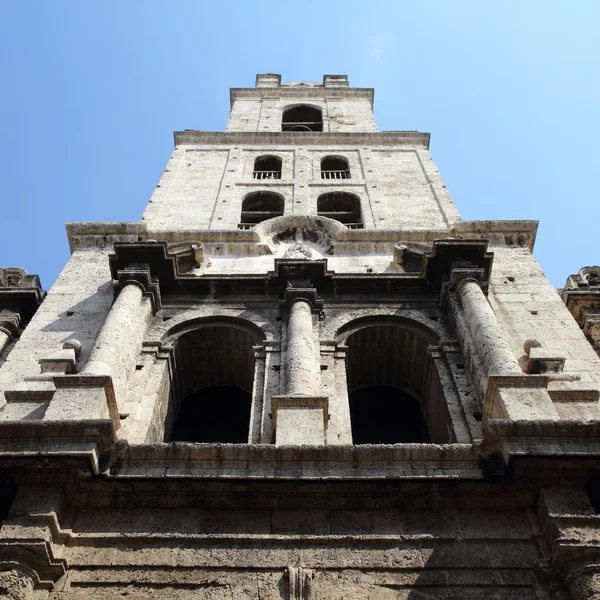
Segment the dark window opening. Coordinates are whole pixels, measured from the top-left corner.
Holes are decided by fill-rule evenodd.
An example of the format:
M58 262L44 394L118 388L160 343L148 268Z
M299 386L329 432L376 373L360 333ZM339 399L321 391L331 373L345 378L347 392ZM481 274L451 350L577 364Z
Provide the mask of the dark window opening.
M444 392L430 350L430 340L418 331L393 324L370 324L352 332L345 341L348 347L346 369L353 438L355 444L375 443L450 443L455 440Z
M317 207L318 215L336 220L344 224L349 228L358 229L363 227L361 212L360 199L356 196L352 194L341 192L330 192L319 197L317 201Z
M590 503L596 514L600 514L600 476L592 479L588 482L586 486L586 490Z
M174 367L177 379L165 428L167 440L209 443L247 443L249 438L251 401L254 375L254 346L256 342L246 330L223 324L198 328L181 335L177 340L174 356Z
M407 443L422 443L430 441L426 423L422 415L419 401L406 392L387 386L369 386L353 391L349 397L353 444L384 444Z
M256 159L254 164L253 179L281 179L282 165L282 161L279 157L273 156L264 156Z
M244 198L242 205L241 219L238 227L242 229L247 229L265 220L277 217L282 216L284 212L284 199L278 194L271 192L261 192L263 191L250 194Z
M350 174L349 166L347 160L341 157L326 157L321 160L321 178L327 180L350 179Z
M323 130L322 114L320 109L310 106L303 105L290 108L284 111L282 119L282 131L304 131L319 132Z
M0 525L8 518L9 512L17 492L17 488L11 475L7 470L0 470Z
M248 443L251 402L251 394L244 390L231 386L205 388L197 391L188 396L183 402L177 419L174 424L171 441L179 441L213 443Z

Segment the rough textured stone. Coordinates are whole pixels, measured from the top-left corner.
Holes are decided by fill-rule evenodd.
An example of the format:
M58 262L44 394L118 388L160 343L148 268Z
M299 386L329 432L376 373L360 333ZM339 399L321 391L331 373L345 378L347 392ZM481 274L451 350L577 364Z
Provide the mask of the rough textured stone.
M502 600L592 598L598 597L600 506L600 359L596 353L597 267L587 267L570 277L559 297L533 257L536 221L462 221L429 153L429 135L411 131L378 132L373 114L373 90L351 88L345 76L324 75L323 84L281 82L279 74L262 74L253 89L232 89L230 117L226 132L176 131L174 151L139 223L68 223L72 256L42 304L38 282L19 269L0 269L0 583L6 598L57 600L145 598L256 600ZM300 104L321 110L322 130L282 130L283 112ZM283 201L283 214L262 204L248 212L255 223L242 219L242 201L255 191L273 193ZM24 312L14 304L16 282L38 295L36 309ZM340 204L319 215L319 196L334 192ZM322 158L342 160L343 170L322 173ZM342 202L342 193L359 198L360 218ZM172 441L182 418L193 441ZM270 156L281 171L260 171L255 163Z

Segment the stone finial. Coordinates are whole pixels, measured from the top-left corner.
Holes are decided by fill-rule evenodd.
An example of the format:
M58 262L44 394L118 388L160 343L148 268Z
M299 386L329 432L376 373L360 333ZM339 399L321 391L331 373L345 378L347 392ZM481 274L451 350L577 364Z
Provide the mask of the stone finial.
M523 343L523 349L527 356L529 356L531 348L540 348L542 345L540 341L534 338L527 338Z
M72 338L63 343L62 348L65 349L71 349L75 352L75 357L78 357L81 351L82 345L82 343L78 340L74 338Z

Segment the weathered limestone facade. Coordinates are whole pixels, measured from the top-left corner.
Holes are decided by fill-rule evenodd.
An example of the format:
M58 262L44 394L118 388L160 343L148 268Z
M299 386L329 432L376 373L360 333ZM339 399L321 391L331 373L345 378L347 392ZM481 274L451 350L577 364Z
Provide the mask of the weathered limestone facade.
M140 222L68 223L71 258L45 299L37 280L17 269L0 270L0 596L14 599L77 600L164 598L222 600L455 600L600 599L600 359L598 355L598 269L584 268L558 295L532 256L536 221L462 221L429 153L429 135L411 131L378 132L373 115L373 90L350 88L346 76L324 76L323 84L281 83L279 75L257 75L256 88L231 90L231 117L225 132L176 131L173 153Z

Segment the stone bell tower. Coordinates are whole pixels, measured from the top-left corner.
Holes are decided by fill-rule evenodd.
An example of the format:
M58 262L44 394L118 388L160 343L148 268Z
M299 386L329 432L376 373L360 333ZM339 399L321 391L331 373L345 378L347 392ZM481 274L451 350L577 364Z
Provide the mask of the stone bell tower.
M140 222L68 223L71 258L44 300L37 280L0 281L0 507L0 591L9 598L66 600L149 597L258 600L589 599L600 599L600 359L585 335L595 342L589 297L582 306L577 287L595 286L587 271L562 292L573 317L532 256L537 221L462 221L430 155L429 135L412 131L379 132L373 114L373 89L350 88L347 76L325 75L322 83L282 83L279 74L262 74L253 88L231 89L231 115L225 132L176 131L175 148Z

